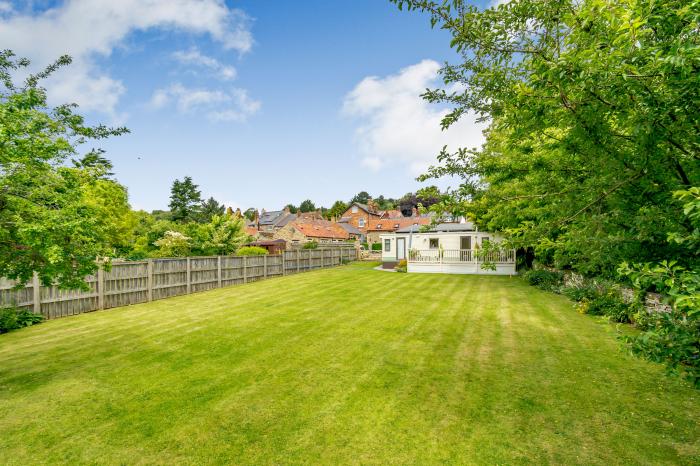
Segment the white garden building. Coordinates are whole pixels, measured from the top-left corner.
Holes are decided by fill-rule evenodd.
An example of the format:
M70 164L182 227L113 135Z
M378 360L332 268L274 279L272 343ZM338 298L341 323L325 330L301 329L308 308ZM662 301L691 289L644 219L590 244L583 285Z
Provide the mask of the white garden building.
M503 275L512 275L516 273L515 250L492 251L485 254L480 250L487 241L501 241L500 235L478 231L471 222L439 224L426 231L420 231L419 225L412 225L393 232L380 235L382 246L382 268L393 269L400 260L407 260L408 273L488 274ZM484 262L491 264L496 268L483 268Z

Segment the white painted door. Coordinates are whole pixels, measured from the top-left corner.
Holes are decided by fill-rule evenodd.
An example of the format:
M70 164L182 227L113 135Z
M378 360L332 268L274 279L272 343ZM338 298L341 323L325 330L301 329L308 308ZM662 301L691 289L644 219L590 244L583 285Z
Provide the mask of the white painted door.
M397 257L397 260L405 260L406 258L405 242L405 238L397 238L396 243L397 252L396 250Z

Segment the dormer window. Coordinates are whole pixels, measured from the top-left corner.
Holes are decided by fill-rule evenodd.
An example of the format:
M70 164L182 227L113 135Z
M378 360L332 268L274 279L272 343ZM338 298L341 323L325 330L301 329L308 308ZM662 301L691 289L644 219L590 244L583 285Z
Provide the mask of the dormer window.
M353 205L352 208L352 213L357 213L358 211L358 207L355 205Z

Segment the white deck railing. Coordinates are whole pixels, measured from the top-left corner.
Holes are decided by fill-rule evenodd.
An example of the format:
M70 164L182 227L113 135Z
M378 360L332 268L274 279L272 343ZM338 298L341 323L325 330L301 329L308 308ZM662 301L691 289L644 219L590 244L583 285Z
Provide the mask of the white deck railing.
M442 250L438 249L418 250L409 250L408 259L408 263L455 263L474 262L478 263L489 262L497 264L515 264L515 249L500 251L492 251L485 253L478 250L465 250Z

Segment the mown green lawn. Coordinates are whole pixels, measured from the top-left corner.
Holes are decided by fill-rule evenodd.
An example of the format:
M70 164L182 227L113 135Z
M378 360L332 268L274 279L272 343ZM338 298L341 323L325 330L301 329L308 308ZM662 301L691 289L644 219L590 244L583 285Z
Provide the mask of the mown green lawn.
M626 355L615 338L615 327L576 313L567 299L531 288L517 278L382 273L363 263L52 321L0 336L0 464L49 463L140 464L435 463L697 464L700 457L700 392L664 374L663 367Z

